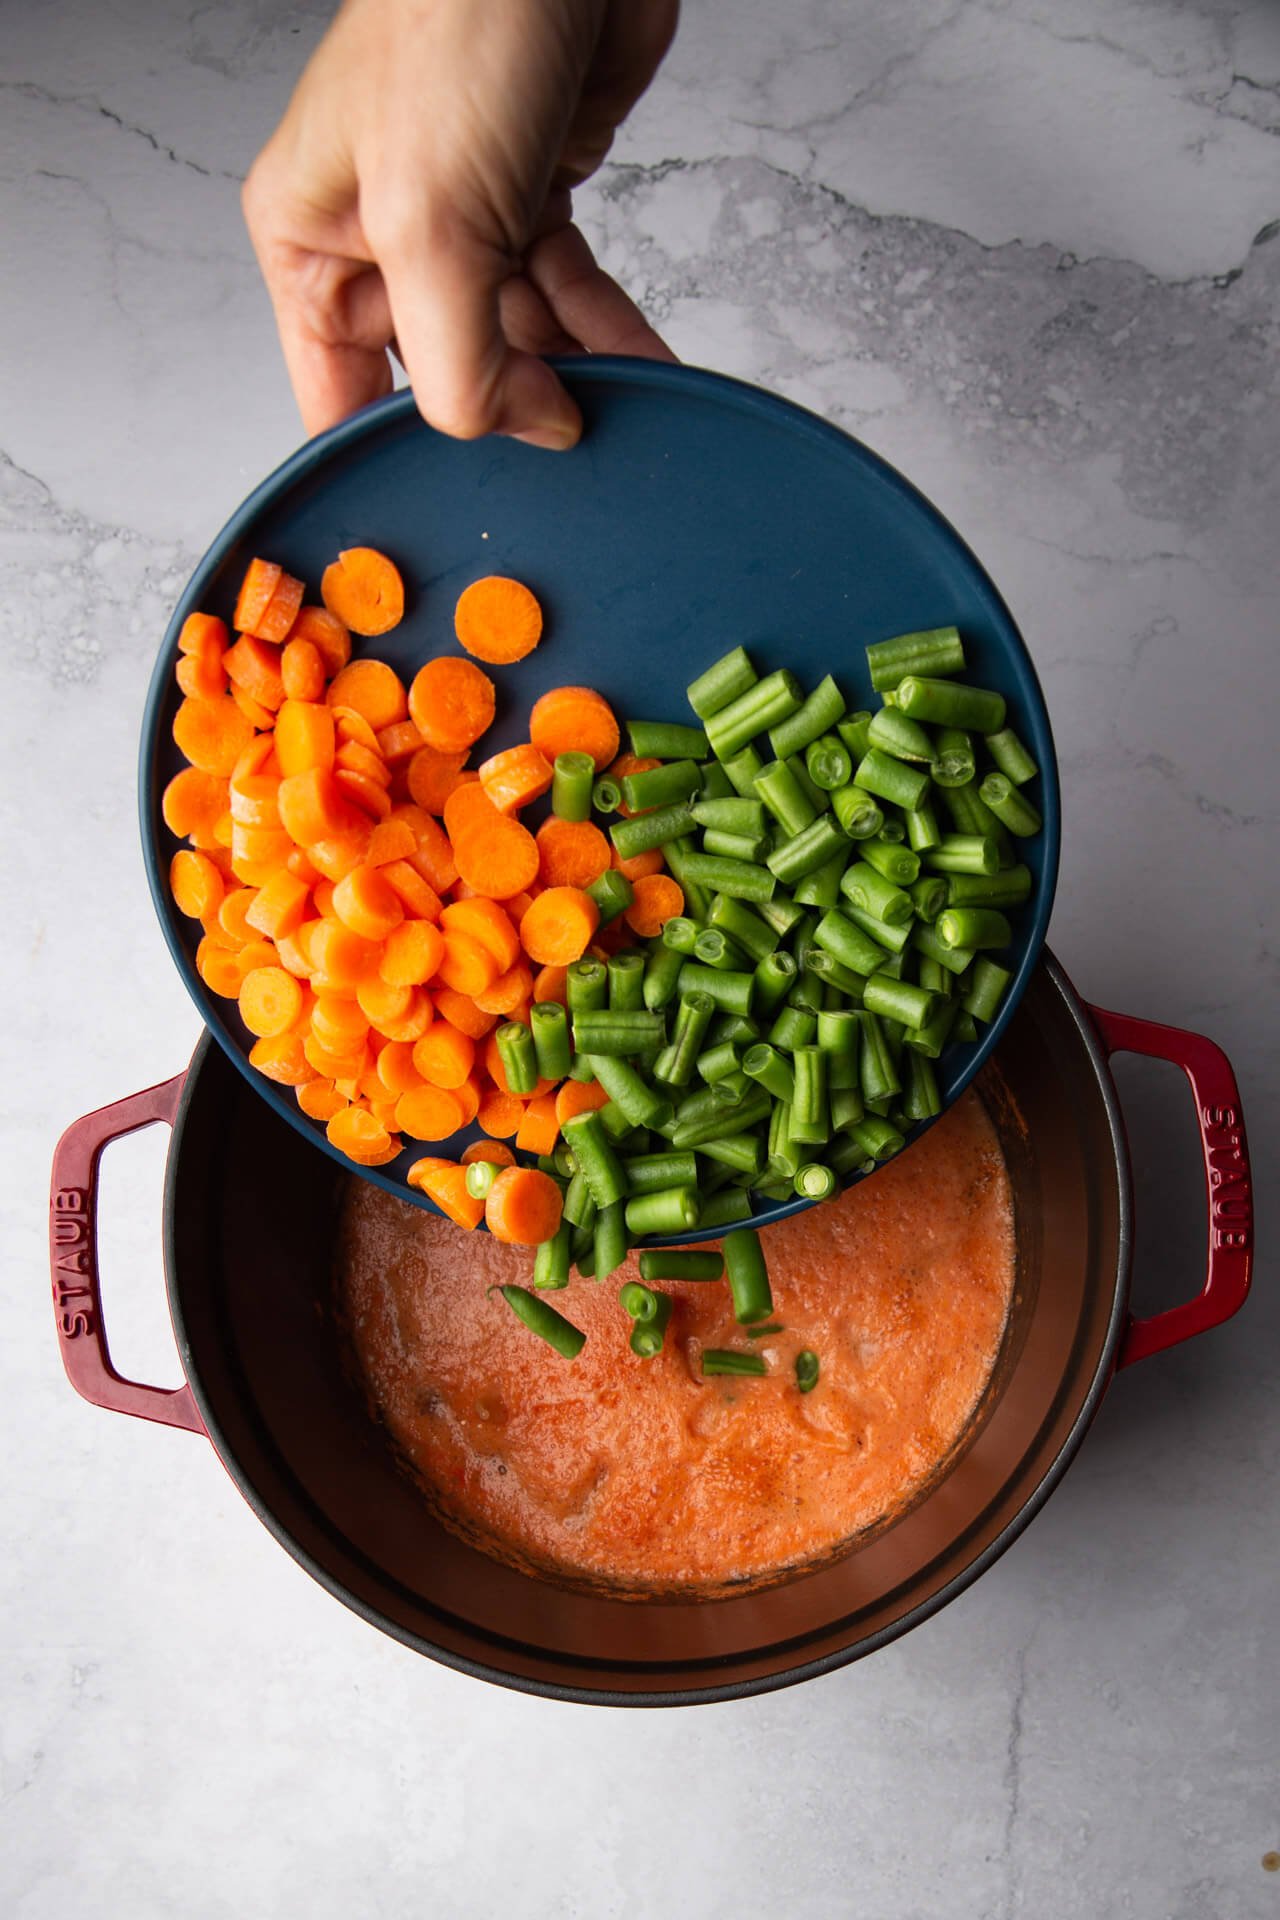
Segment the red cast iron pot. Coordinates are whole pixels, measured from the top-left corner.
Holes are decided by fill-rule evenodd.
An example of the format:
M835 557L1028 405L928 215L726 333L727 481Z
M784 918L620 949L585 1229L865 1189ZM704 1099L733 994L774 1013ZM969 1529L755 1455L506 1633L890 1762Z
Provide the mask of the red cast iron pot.
M331 1592L383 1631L453 1667L537 1694L616 1706L685 1704L759 1693L844 1665L902 1634L970 1585L1026 1526L1067 1470L1115 1370L1226 1321L1245 1301L1251 1259L1250 1176L1239 1096L1229 1061L1208 1038L1083 1005L1055 961L1046 956L979 1087L1000 1132L1015 1194L1018 1271L1015 1304L992 1381L959 1456L901 1516L833 1562L774 1587L720 1600L642 1604L573 1591L493 1562L439 1526L399 1467L350 1382L331 1309L331 1230L345 1175L270 1109L206 1036L186 1073L74 1123L56 1149L51 1204L52 1288L63 1363L75 1389L95 1404L207 1434L247 1500L284 1546ZM1132 1244L1130 1159L1107 1056L1125 1050L1175 1061L1189 1078L1205 1160L1210 1222L1206 1281L1192 1301L1141 1321L1128 1312ZM164 1246L170 1309L188 1384L167 1392L125 1380L112 1368L103 1326L96 1260L96 1173L102 1148L113 1139L161 1119L173 1125L166 1180Z

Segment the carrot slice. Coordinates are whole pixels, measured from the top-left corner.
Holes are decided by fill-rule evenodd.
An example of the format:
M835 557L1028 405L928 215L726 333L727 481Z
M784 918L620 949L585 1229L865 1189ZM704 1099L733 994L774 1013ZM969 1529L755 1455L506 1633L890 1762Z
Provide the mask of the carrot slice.
M550 690L536 702L530 717L530 739L552 764L560 752L578 751L590 754L598 771L616 758L620 741L618 725L608 702L591 688L570 686Z
M293 1030L278 1035L259 1037L250 1049L248 1057L251 1065L265 1076L277 1083L298 1088L317 1077L304 1056L301 1036Z
M321 655L327 676L336 675L346 664L350 657L351 649L350 633L344 623L327 608L320 606L303 606L299 610L289 634L289 639L306 639L316 646Z
M248 907L245 916L246 925L274 940L292 932L301 924L307 905L309 888L286 868L282 868L263 884Z
M487 1093L480 1103L477 1119L482 1130L492 1139L514 1137L523 1118L525 1103L519 1096L494 1089ZM487 1157L483 1149L477 1157ZM506 1164L515 1164L513 1157Z
M207 855L198 851L180 850L174 855L169 872L170 890L179 912L188 917L202 920L219 909L225 890L223 877Z
M311 1032L321 1047L336 1055L350 1057L362 1047L369 1034L369 1020L355 1000L319 992L312 1009Z
M333 905L337 917L354 932L371 941L383 940L404 918L403 904L382 871L369 866L358 866L341 879L334 888Z
M454 619L456 637L467 652L489 664L512 664L526 657L539 644L543 629L542 609L532 591L520 582L505 576L488 576L472 583L464 590L456 605Z
M320 587L326 608L355 633L368 637L386 634L400 622L404 611L404 590L402 578L393 561L368 546L341 550L338 560L325 569Z
M583 889L590 887L609 867L611 855L610 842L597 826L588 821L572 822L551 815L538 829L536 836L541 881L548 887L568 886Z
M492 802L501 812L510 814L531 803L549 790L553 776L553 769L537 748L527 744L512 748L493 756L478 768L481 783Z
M353 660L339 672L330 683L326 695L327 702L332 708L347 707L364 720L371 731L372 739L363 744L376 746L377 731L406 719L408 709L404 685L390 665L375 659Z
M322 1076L317 1076L296 1088L296 1097L299 1107L308 1117L318 1121L328 1121L348 1104L345 1097L338 1093L332 1081Z
M434 1021L434 1011L431 997L420 985L410 988L410 1004L403 1015L394 1019L384 1013L380 1031L387 1041L412 1044L421 1038Z
M280 664L280 649L252 634L243 634L223 657L222 665L227 676L242 692L273 713L283 703L285 693Z
M285 697L291 700L317 702L323 699L326 678L324 658L314 642L305 638L294 638L287 641L282 648L280 665Z
M246 571L237 600L234 616L234 625L238 631L253 633L267 607L283 573L282 566L254 557Z
M450 840L438 821L420 807L408 804L393 808L389 818L404 820L414 832L417 840L417 852L409 861L439 894L446 892L457 880L458 872Z
M255 730L269 730L273 727L274 715L273 710L263 704L238 685L230 684L230 696L234 705Z
M233 823L247 826L280 828L278 801L279 775L251 774L239 776L233 774L229 790L230 812Z
M328 880L335 883L365 861L371 836L371 825L364 816L359 816L358 821L350 831L334 837L311 843L307 852L318 873Z
M408 710L425 743L446 754L468 749L492 724L497 703L493 681L471 662L452 656L442 656L423 664L409 688Z
M448 797L443 812L444 830L455 848L461 841L477 836L490 836L500 832L506 817L499 812L477 778L476 782L460 783Z
M386 982L380 974L366 978L357 985L355 998L357 1007L365 1016L374 1032L381 1038L387 1026L396 1027L409 1016L414 1006L414 995L412 984L394 985Z
M470 996L442 983L434 991L435 1008L440 1017L474 1040L485 1037L497 1024L498 1016L484 1012ZM443 939L440 948L443 954Z
M173 737L182 753L192 766L207 774L228 776L253 735L253 727L230 699L210 701L185 698L179 707L173 722Z
M515 965L521 954L521 941L515 927L503 908L490 898L476 897L454 902L442 909L440 923L447 939L454 932L467 933L492 955L499 973L505 973Z
M473 1141L463 1151L460 1157L461 1164L465 1167L476 1162L485 1162L503 1167L517 1164L513 1151L499 1141L492 1138L485 1141ZM479 1121L483 1127L483 1118Z
M423 1084L401 1095L397 1101L396 1118L398 1129L416 1139L435 1140L447 1138L458 1131L463 1124L464 1105L454 1091Z
M446 985L461 993L473 996L491 986L498 976L499 967L490 950L469 934L460 931L444 937L444 952L436 975Z
M401 1146L374 1115L352 1105L334 1114L326 1125L326 1136L333 1146L358 1165L371 1166L386 1164L398 1154Z
M332 707L338 744L353 742L364 747L371 753L378 754L377 732L364 715L351 705L339 704Z
M368 866L385 867L397 862L407 861L417 850L417 838L407 821L388 819L375 825L370 839L366 858Z
M625 919L634 932L645 938L657 937L667 920L681 913L684 907L684 894L678 882L668 874L651 874L633 882L633 901L625 911Z
M289 698L282 703L277 716L274 735L276 753L282 775L288 777L317 768L327 771L332 767L335 753L335 733L333 715L329 708L318 700L305 701Z
M301 605L304 588L303 581L282 571L269 601L252 630L258 638L277 643L283 642L290 631Z
M410 861L397 859L387 863L381 870L401 900L407 913L417 918L434 922L439 920L442 910L441 897ZM389 821L380 823L383 828L397 823Z
M555 1095L548 1094L529 1099L516 1138L516 1148L538 1155L549 1155L554 1148L559 1132Z
M453 1089L459 1088L471 1073L475 1058L475 1042L445 1021L438 1021L413 1046L413 1062L420 1076L432 1086Z
M548 965L540 968L534 979L532 998L534 1002L555 1001L562 1005L567 1005L567 967L559 965Z
M281 779L278 801L282 825L293 841L307 848L320 841L338 838L360 827L362 817L345 796L332 771L321 767L311 767L306 771Z
M449 797L459 783L459 778L468 749L464 748L453 752L444 752L423 743L408 762L407 775L409 796L417 805L434 815L442 815ZM414 731L422 738L415 725Z
M577 888L562 886L549 888L537 897L525 915L521 927L521 941L529 958L543 965L569 965L584 954L599 924L599 910L589 894Z
M493 1238L508 1244L537 1245L553 1237L559 1227L562 1205L560 1189L550 1176L536 1169L518 1166L505 1169L496 1177L485 1202L485 1219Z
M378 750L388 765L393 767L402 763L407 764L423 746L421 736L413 722L406 719L380 729L376 735Z
M633 884L638 880L664 871L665 863L660 849L651 849L626 859L621 858L612 850L612 866Z
M354 993L362 980L377 972L381 955L380 947L356 934L335 918L311 923L310 935L302 942L305 925L299 936L314 972L329 981Z
M212 844L214 825L228 807L228 779L188 765L166 784L162 800L162 816L166 825L175 836Z
M287 1032L296 1022L302 1010L302 992L296 979L279 965L251 969L242 980L238 996L241 1017L249 1031L260 1037L275 1037Z
M502 901L526 890L538 873L538 851L534 837L518 822L494 811L498 825L484 831L467 833L453 844L459 874L477 894Z
M334 777L340 791L368 817L377 820L387 818L391 811L391 802L387 791L376 781L363 774L344 768L337 768Z
M247 886L239 886L226 891L217 909L217 923L220 930L234 946L239 947L246 945L255 938L255 931L248 925L247 914L257 898L257 889Z
M228 682L221 658L210 654L191 654L182 656L177 662L175 676L180 689L190 698L216 700L227 694Z
M533 985L533 976L527 964L522 959L495 980L491 987L475 996L476 1006L486 1013L511 1017L516 1009L527 1004L531 997Z
M335 753L335 768L358 773L382 787L389 788L391 781L391 772L379 751L369 748L359 741L342 737L343 728L339 726L339 741Z
M598 1082L584 1083L569 1079L562 1084L555 1097L555 1111L557 1126L562 1128L566 1122L581 1113L597 1110L607 1104L610 1097Z
M407 1179L427 1195L444 1214L457 1225L468 1230L477 1228L485 1212L484 1202L474 1198L466 1189L466 1169L458 1163L424 1157L410 1168Z
M422 984L431 979L437 971L444 952L443 937L436 926L424 920L405 920L388 935L380 964L380 976L391 986L410 986Z
M206 655L214 648L220 653L225 651L229 643L229 634L225 622L219 618L202 612L194 612L186 617L178 637L177 646L180 653L190 655Z
M378 1055L375 1070L387 1096L393 1099L421 1084L421 1077L413 1063L413 1047L410 1043L389 1042Z
M292 845L289 836L279 828L251 826L233 822L231 841L231 862L234 875L247 885L260 886L285 862Z

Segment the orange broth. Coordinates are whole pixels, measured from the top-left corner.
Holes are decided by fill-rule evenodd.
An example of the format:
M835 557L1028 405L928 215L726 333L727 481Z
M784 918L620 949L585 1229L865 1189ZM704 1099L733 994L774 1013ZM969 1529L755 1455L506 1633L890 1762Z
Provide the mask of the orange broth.
M618 1287L639 1275L633 1258L603 1285L576 1276L551 1302L588 1336L579 1358L569 1363L529 1332L489 1286L531 1283L532 1254L462 1230L357 1178L348 1183L340 1236L337 1296L368 1402L446 1522L496 1556L571 1578L641 1591L716 1591L823 1558L909 1502L963 1438L992 1373L1012 1299L1015 1259L1011 1185L993 1126L978 1097L970 1091L904 1156L836 1199L763 1231L779 1331L753 1340L734 1322L725 1284L660 1283L676 1300L662 1354L646 1361L631 1354ZM700 1378L698 1355L704 1346L760 1352L769 1370L765 1378ZM807 1346L821 1358L820 1382L806 1395L795 1386L794 1357Z

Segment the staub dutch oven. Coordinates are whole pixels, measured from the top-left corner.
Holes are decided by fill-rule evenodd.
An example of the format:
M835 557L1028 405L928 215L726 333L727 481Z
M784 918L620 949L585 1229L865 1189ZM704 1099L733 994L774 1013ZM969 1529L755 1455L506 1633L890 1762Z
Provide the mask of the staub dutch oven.
M1046 955L978 1086L1001 1135L1016 1198L1016 1299L993 1378L960 1452L907 1510L818 1570L728 1599L647 1604L581 1593L500 1565L442 1529L399 1466L351 1382L332 1305L332 1226L346 1175L265 1103L206 1035L185 1074L75 1122L56 1150L50 1217L54 1312L65 1368L79 1394L99 1405L206 1434L255 1512L304 1568L361 1616L415 1650L492 1681L547 1696L611 1705L680 1705L759 1693L845 1665L896 1638L969 1586L1030 1522L1070 1465L1115 1370L1224 1322L1247 1297L1251 1244L1249 1167L1238 1090L1226 1056L1207 1038L1084 1005L1057 964ZM1129 1152L1107 1057L1126 1050L1175 1061L1190 1080L1210 1196L1207 1275L1195 1299L1148 1319L1133 1319L1128 1303L1133 1238ZM112 1367L102 1319L95 1249L98 1156L112 1139L159 1120L173 1125L163 1214L168 1299L187 1384L169 1392L124 1380Z

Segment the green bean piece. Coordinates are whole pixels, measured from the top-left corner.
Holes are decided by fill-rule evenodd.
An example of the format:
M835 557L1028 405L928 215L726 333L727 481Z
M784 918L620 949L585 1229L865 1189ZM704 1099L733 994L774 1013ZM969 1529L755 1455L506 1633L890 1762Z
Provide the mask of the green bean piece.
M905 634L868 646L865 650L873 688L880 692L896 689L906 675L924 673L938 678L965 672L966 664L963 648L957 628L950 626Z
M765 956L759 963L753 977L755 985L755 1001L762 1015L772 1013L785 996L796 979L798 970L794 957L785 950Z
M639 1266L642 1280L646 1282L657 1280L680 1280L694 1282L713 1282L722 1279L724 1271L723 1257L719 1252L672 1249L659 1249L640 1253ZM704 1206L704 1226L706 1210Z
M673 1086L685 1086L692 1080L698 1055L701 1049L715 1009L715 1004L708 994L696 991L683 993L678 1003L671 1043L653 1067L654 1075Z
M573 1225L564 1217L554 1237L536 1247L533 1270L533 1288L538 1291L563 1289L569 1282L572 1258Z
M703 832L701 852L706 856L722 857L754 864L769 850L771 842L768 836L747 836L711 829Z
M904 714L895 706L887 706L873 714L868 731L871 748L896 759L931 766L935 750L934 742L924 727Z
M789 1103L793 1100L795 1091L794 1070L778 1049L765 1041L749 1048L742 1058L742 1068L749 1078L761 1084L778 1101Z
M728 1283L737 1323L746 1325L767 1319L773 1314L773 1302L765 1257L756 1231L749 1228L733 1229L723 1237L722 1247Z
M855 841L862 841L881 833L885 822L885 816L875 797L856 784L852 782L832 792L832 807L836 820L846 837Z
M586 1336L529 1289L513 1285L503 1285L497 1289L511 1309L529 1330L542 1339L564 1358L573 1360L582 1349Z
M762 1377L768 1372L765 1361L761 1354L728 1350L705 1348L701 1354L701 1370L704 1377Z
M665 1038L665 1024L662 1014L647 1011L618 1012L605 1009L594 1013L575 1014L573 1021L573 1043L576 1050L593 1059L598 1055L627 1058L661 1046Z
M904 1057L912 1053L919 1053L930 1059L938 1058L953 1033L958 1011L958 1002L953 998L940 998L926 1023L905 1033Z
M980 796L1004 828L1020 839L1030 837L1041 831L1043 823L1040 813L1026 796L1002 773L994 772L986 775L980 786Z
M591 1056L591 1064L597 1078L615 1105L631 1124L660 1130L672 1118L672 1108L670 1100L648 1085L641 1075L627 1060L613 1056Z
M841 1010L821 1010L817 1016L816 1042L827 1058L827 1082L830 1093L859 1086L859 1059L861 1024L857 1011Z
M634 1196L625 1203L626 1230L636 1235L681 1233L696 1228L699 1222L700 1206L696 1187L691 1184Z
M957 834L998 839L1002 832L999 821L981 796L977 779L952 788L939 789L943 804L951 819L953 831Z
M726 653L687 687L686 694L689 704L700 719L705 720L727 706L757 684L758 676L745 650L740 645Z
M622 1165L602 1126L597 1111L578 1114L563 1124L562 1132L572 1149L598 1208L603 1210L624 1197L627 1184Z
M1011 972L980 953L973 966L973 973L969 986L960 1003L963 1009L975 1019L988 1024L994 1020L1001 999L1012 976Z
M896 885L906 889L919 877L920 857L900 843L888 838L883 834L862 843L859 848L859 858Z
M782 761L792 754L801 753L813 742L836 726L847 710L844 697L832 676L827 675L795 711L770 728L770 743L777 758Z
M704 760L709 752L709 743L704 729L663 721L628 720L627 727L632 754L638 758L653 758L663 761Z
M699 929L698 925L693 919L680 915L668 919L663 926L661 936L662 944L684 957L693 953Z
M717 927L710 926L700 930L694 943L693 956L695 961L722 971L743 971L749 968L749 957L727 934Z
M728 705L709 715L700 715L705 721L709 742L716 757L726 763L756 736L778 725L802 707L803 697L799 684L788 668L774 671L758 681Z
M707 1085L714 1085L741 1072L742 1056L740 1047L732 1041L725 1041L706 1049L698 1056L696 1064L698 1075Z
M716 759L703 760L701 767L701 783L699 803L735 797L736 790L724 767Z
M935 783L940 787L952 787L966 784L975 777L976 763L972 739L970 733L957 728L944 728L938 734L930 770Z
M903 814L895 813L885 818L875 838L886 845L902 846L907 840Z
M805 829L775 849L768 857L765 864L770 874L786 886L791 886L823 866L838 853L847 851L847 841L836 816L821 814Z
M941 996L949 997L956 982L955 977L947 972L939 963L927 956L921 955L917 971L920 985L929 991Z
M535 1056L537 1077L559 1081L568 1075L572 1063L566 1009L559 1003L554 1001L534 1002L530 1009L531 1033Z
M721 971L694 961L685 961L679 979L680 994L699 993L708 994L718 1008L745 1016L751 1012L755 989L755 975L749 972Z
M822 866L805 875L796 885L794 898L799 905L826 910L836 905L839 899L840 881L847 864L848 854L847 847L842 847Z
M893 1021L912 1029L924 1026L936 1009L937 996L922 987L888 976L881 970L867 979L864 1001L866 1011L878 1017Z
M835 1191L837 1182L835 1173L830 1167L820 1162L812 1161L799 1166L793 1180L793 1191L797 1197L814 1201L821 1201L830 1197Z
M723 1075L709 1083L715 1101L728 1110L739 1104L750 1089L751 1083L739 1068L729 1073Z
M905 816L907 840L911 850L921 855L939 844L942 836L933 807L927 800L920 808L907 811Z
M787 1005L780 1009L767 1036L769 1044L784 1051L794 1052L796 1048L809 1044L813 1041L817 1025L817 1013L809 1009Z
M624 1284L619 1290L619 1303L627 1315L634 1321L640 1323L650 1323L657 1320L661 1313L661 1303L667 1296L653 1292L648 1286L632 1281Z
M923 856L926 866L936 873L953 873L993 875L999 870L1000 856L998 843L989 836L956 833L944 835L938 845Z
M482 1200L486 1198L500 1169L497 1163L481 1161L475 1161L468 1164L465 1175L464 1184L467 1192L472 1198Z
M697 1185L698 1172L693 1151L679 1152L669 1150L630 1157L623 1163L628 1182L628 1198L670 1188Z
M865 860L860 859L848 868L842 878L841 890L852 905L889 925L908 925L912 917L912 904L910 895Z
M690 801L685 799L655 808L649 812L620 820L609 828L610 838L620 859L631 859L639 854L667 844L691 833L695 825Z
M950 882L946 876L939 874L927 874L915 881L908 889L912 902L913 912L917 919L927 924L932 924L940 913L950 902Z
M806 976L812 976L823 991L820 1001L811 994L806 1003L817 1014L830 1007L834 1009L851 1003L853 1007L861 1007L864 997L865 977L839 962L825 948L815 945L806 949L802 957L802 968Z
M868 1158L876 1162L887 1160L902 1150L906 1143L903 1133L883 1117L869 1112L866 1117L849 1128L849 1135Z
M957 1013L951 1029L951 1036L955 1041L971 1044L978 1040L978 1030L974 1017L962 1006Z
M566 973L566 993L568 1009L571 1014L600 1011L606 1007L608 998L608 976L605 963L593 958L584 958L570 964Z
M860 1091L865 1104L871 1106L874 1101L895 1098L901 1092L901 1081L890 1053L884 1028L875 1013L862 1014L862 1042L860 1054Z
M688 853L683 860L684 873L693 881L714 893L719 892L734 898L747 901L767 900L775 890L775 876L765 867L753 862L700 853Z
M657 1315L648 1322L637 1322L633 1325L629 1340L630 1349L641 1359L651 1358L661 1351L664 1343L667 1325L670 1319L673 1304L670 1296L656 1296L661 1301Z
M598 907L600 925L606 925L626 911L631 905L634 897L631 884L618 869L609 868L585 889Z
M529 1029L519 1022L511 1021L498 1026L495 1037L497 1049L510 1091L515 1094L530 1095L535 1090L539 1077L533 1038Z
M716 1046L728 1042L743 1046L754 1044L761 1036L761 1026L757 1019L742 1016L720 1010L714 1018L707 1036L709 1045Z
M867 710L860 710L837 724L836 731L838 737L848 750L855 765L866 755L870 747L869 731L872 714Z
M574 822L586 821L590 817L595 770L594 762L590 756L582 753L570 751L557 755L554 761L551 794L551 810L557 817Z
M905 1059L905 1078L902 1100L903 1115L908 1121L917 1122L937 1116L941 1111L941 1098L931 1060L918 1050L909 1050Z
M700 1223L703 1229L734 1225L750 1219L752 1210L749 1194L743 1188L731 1187L721 1191L704 1195Z
M1036 763L1013 729L1007 726L985 736L985 745L999 772L1014 785L1020 787L1036 777L1039 770Z
M794 1057L795 1094L789 1121L789 1135L793 1141L808 1146L825 1144L830 1131L827 1078L828 1056L816 1045L808 1044L796 1049Z
M947 877L948 897L944 904L952 906L991 906L1004 907L1025 903L1032 895L1032 874L1028 867L1018 864L990 875L952 873Z
M839 909L833 909L822 917L815 930L814 938L817 944L841 964L859 975L868 976L882 967L884 949L855 923L849 915Z
M818 1356L810 1349L804 1349L796 1355L794 1366L797 1388L802 1393L808 1393L817 1385L820 1375L820 1362Z
M579 1166L570 1179L563 1201L562 1217L573 1226L588 1230L593 1229L597 1208L585 1175Z
M593 1278L595 1274L594 1224L589 1233L575 1228L573 1247L573 1263L579 1275L585 1279Z
M576 1170L576 1161L568 1144L561 1138L553 1150L552 1156L558 1177L567 1183Z
M627 948L611 956L606 963L608 982L608 1008L610 1012L629 1013L643 1010L645 1005L643 992L647 966L647 954L639 948Z
M916 951L936 961L954 976L963 973L975 957L973 950L961 948L953 949L946 947L937 936L935 929L918 923L912 930L911 943Z
M591 799L594 810L605 815L617 812L622 802L621 785L614 779L608 776L602 776L594 782L591 793Z
M848 748L836 732L826 732L810 743L805 750L805 766L810 779L824 792L830 793L852 781L853 759Z
M789 766L780 758L764 767L754 783L761 801L789 837L799 834L817 818L817 811Z
M605 1280L625 1262L630 1244L628 1229L625 1218L625 1204L621 1199L598 1209L594 1229L594 1254L595 1278Z
M757 963L777 948L780 936L749 904L726 894L717 893L712 900L708 918L710 927L729 937L743 952L752 963Z
M929 789L930 782L928 774L919 768L872 747L859 763L854 776L854 785L906 810L919 809ZM833 801L839 817L839 806L833 797Z
M879 970L881 974L890 979L899 980L908 977L910 959L905 941L903 947L897 951L886 954Z
M899 708L911 718L942 727L970 729L986 734L1003 727L1006 709L1005 699L997 692L946 679L910 674L898 683L896 691Z
M762 1170L764 1163L764 1144L757 1133L737 1133L739 1134L715 1136L698 1144L698 1154L753 1177Z
M601 1125L610 1142L616 1146L626 1145L628 1149L638 1152L642 1150L637 1140L641 1130L611 1098L598 1111Z
M662 764L655 768L626 774L620 779L624 804L634 811L668 805L690 799L701 790L701 773L696 761L687 758Z
M737 753L721 761L724 771L738 796L754 800L758 799L755 789L755 779L763 768L764 762L754 747L748 744Z
M754 1340L777 1334L786 1330L784 1324L780 1322L771 1322L760 1325L754 1325L745 1331L745 1337ZM780 1193L778 1197L785 1197Z
M691 835L684 835L669 842L663 849L663 854L671 874L680 884L685 897L684 916L700 923L705 920L710 902L708 890L688 876L685 863L690 855L696 851L696 844Z
M976 952L981 949L998 949L1006 946L1012 941L1012 928L1006 915L997 908L948 908L939 916L934 928L938 941L949 950L964 949Z
M853 1174L863 1175L874 1170L875 1162L867 1156L852 1135L846 1134L837 1140L828 1151L827 1160L838 1179L843 1180Z
M723 1137L729 1125L736 1131L744 1131L757 1125L768 1117L772 1103L770 1097L763 1089L757 1088L734 1107L727 1108L721 1103L712 1103L711 1110L695 1118L678 1120L671 1136L673 1146L680 1150L691 1147L698 1148L704 1140L712 1140Z
M891 925L849 902L842 910L845 916L883 949L895 954L900 953L907 943L911 933L913 923L911 919L899 925ZM885 965L882 958L880 965Z
M700 828L758 838L764 834L766 825L764 804L760 801L735 796L694 802L693 807L695 822Z
M832 1126L834 1131L842 1131L864 1117L865 1107L859 1085L831 1089L829 1099Z
M785 939L804 916L804 909L788 895L776 894L767 902L755 903L754 910L781 939Z

